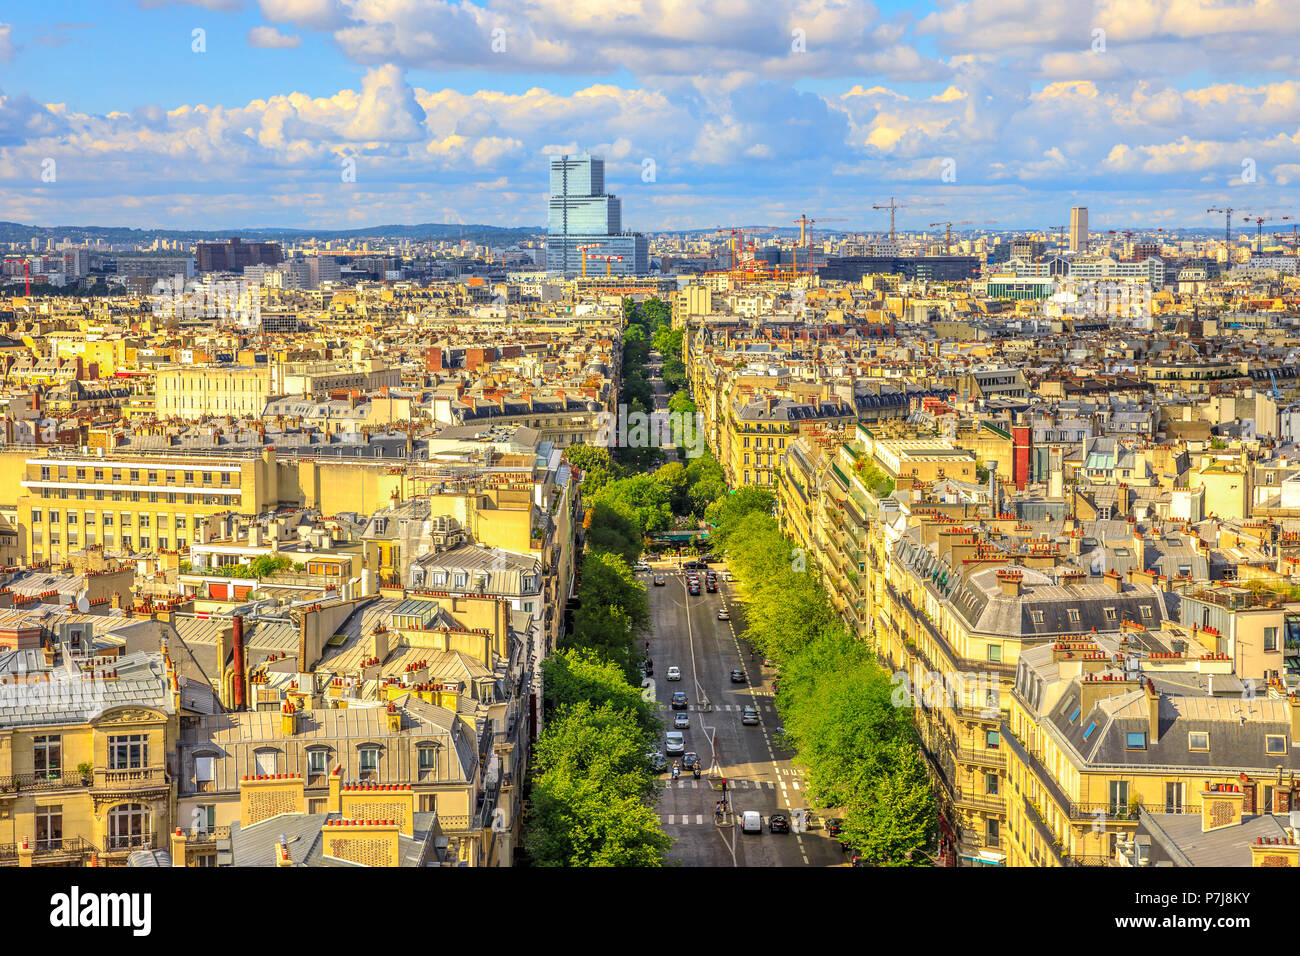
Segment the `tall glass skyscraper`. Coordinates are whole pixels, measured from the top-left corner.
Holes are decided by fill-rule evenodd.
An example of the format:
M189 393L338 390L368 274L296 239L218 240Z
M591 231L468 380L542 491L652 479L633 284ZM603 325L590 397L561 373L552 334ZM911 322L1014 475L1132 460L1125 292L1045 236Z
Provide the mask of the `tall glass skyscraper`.
M615 195L605 193L605 166L603 158L584 156L556 156L550 158L550 190L546 257L547 271L570 276L582 274L582 246L599 246L588 251L588 275L603 275L606 263L591 256L622 256L622 260L610 264L610 273L620 275L646 274L649 270L648 242L644 236L622 231L621 202Z

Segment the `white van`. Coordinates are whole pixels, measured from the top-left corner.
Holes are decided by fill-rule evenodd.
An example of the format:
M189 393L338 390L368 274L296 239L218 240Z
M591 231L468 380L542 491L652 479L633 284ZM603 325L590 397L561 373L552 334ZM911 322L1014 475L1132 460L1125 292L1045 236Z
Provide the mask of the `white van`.
M760 813L756 811L745 811L742 816L742 833L749 834L762 834L762 818Z
M684 736L681 732L675 731L668 731L665 736L666 744L666 753L670 755L679 755L684 753Z

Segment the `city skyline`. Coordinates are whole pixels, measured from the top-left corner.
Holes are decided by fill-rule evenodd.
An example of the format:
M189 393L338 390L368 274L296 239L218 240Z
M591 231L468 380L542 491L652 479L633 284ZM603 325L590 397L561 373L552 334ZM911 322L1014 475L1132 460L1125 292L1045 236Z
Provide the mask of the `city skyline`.
M52 26L43 11L15 9L0 26L0 153L5 160L0 189L8 221L152 228L349 228L387 222L536 224L547 186L535 171L545 156L589 152L607 157L609 189L638 211L633 227L646 232L708 227L739 221L776 222L833 211L863 230L884 232L886 217L872 208L892 195L931 207L900 212L898 229L915 232L934 219L999 220L1000 228L1046 228L1066 222L1070 206L1088 206L1094 230L1167 226L1212 229L1222 220L1209 207L1295 208L1300 94L1292 55L1267 53L1298 30L1281 3L1258 0L1238 9L1228 45L1205 4L1168 0L1136 10L1101 2L1013 13L994 2L964 2L909 15L899 4L656 6L618 17L553 3L477 5L209 0L118 5L109 19L96 4L68 3Z

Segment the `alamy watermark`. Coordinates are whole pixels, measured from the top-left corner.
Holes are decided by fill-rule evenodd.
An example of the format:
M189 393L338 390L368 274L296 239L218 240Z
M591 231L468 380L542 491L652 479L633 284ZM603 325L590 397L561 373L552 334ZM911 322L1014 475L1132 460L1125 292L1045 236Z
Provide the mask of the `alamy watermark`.
M921 704L927 708L955 707L976 709L982 718L995 719L999 712L999 681L997 676L982 672L922 672L918 686L913 687L913 681L907 672L899 670L890 677L892 686L891 701L895 707L914 707Z
M687 458L698 458L703 455L705 448L703 414L698 412L659 412L649 413L629 409L627 405L620 403L617 413L602 412L598 424L599 440L608 447L639 448L683 448Z
M170 279L161 279L155 283L150 301L153 313L162 318L188 319L215 318L248 327L261 326L261 285L241 279L218 281L185 281L178 275Z

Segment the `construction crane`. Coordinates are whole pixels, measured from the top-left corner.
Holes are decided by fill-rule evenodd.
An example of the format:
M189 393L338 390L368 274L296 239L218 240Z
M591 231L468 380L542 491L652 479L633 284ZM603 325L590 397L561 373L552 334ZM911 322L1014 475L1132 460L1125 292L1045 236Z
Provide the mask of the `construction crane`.
M1262 240L1263 240L1262 231L1263 224L1268 221L1268 217L1262 215L1253 217L1248 216L1244 219L1249 222L1254 221L1257 225L1257 250L1262 251L1263 247ZM1275 222L1279 224L1283 221L1289 221L1293 217L1287 216L1283 216Z
M582 253L582 277L587 278L587 254L588 250L594 250L603 248L603 244L587 244L578 246L575 248Z
M951 255L951 230L953 225L961 226L970 225L977 225L976 221L967 220L958 222L946 221L935 222L929 224L929 228L934 228L941 225L945 227L945 255ZM997 220L988 220L985 224L996 224Z
M896 210L904 208L917 208L940 207L945 203L916 203L906 204L896 202L895 197L890 197L889 204L872 205L872 209L877 210L889 209L890 213L890 242L896 242L896 233L895 224Z
M4 260L6 264L13 262L22 262L24 269L25 288L24 297L30 297L30 260L23 258L7 258Z
M1225 213L1225 244L1231 248L1231 217L1235 207L1213 207L1206 210L1207 213Z
M847 219L841 218L809 218L805 215L801 215L798 219L792 221L800 226L799 244L806 248L811 245L812 237L812 225L817 222L849 221Z
M1271 395L1276 403L1281 404L1282 402L1282 397L1279 389L1276 380L1273 370L1269 368L1268 374L1271 385Z
M623 256L593 254L590 258L597 260L602 260L606 262L606 277L611 277L611 266L613 261L623 261Z

